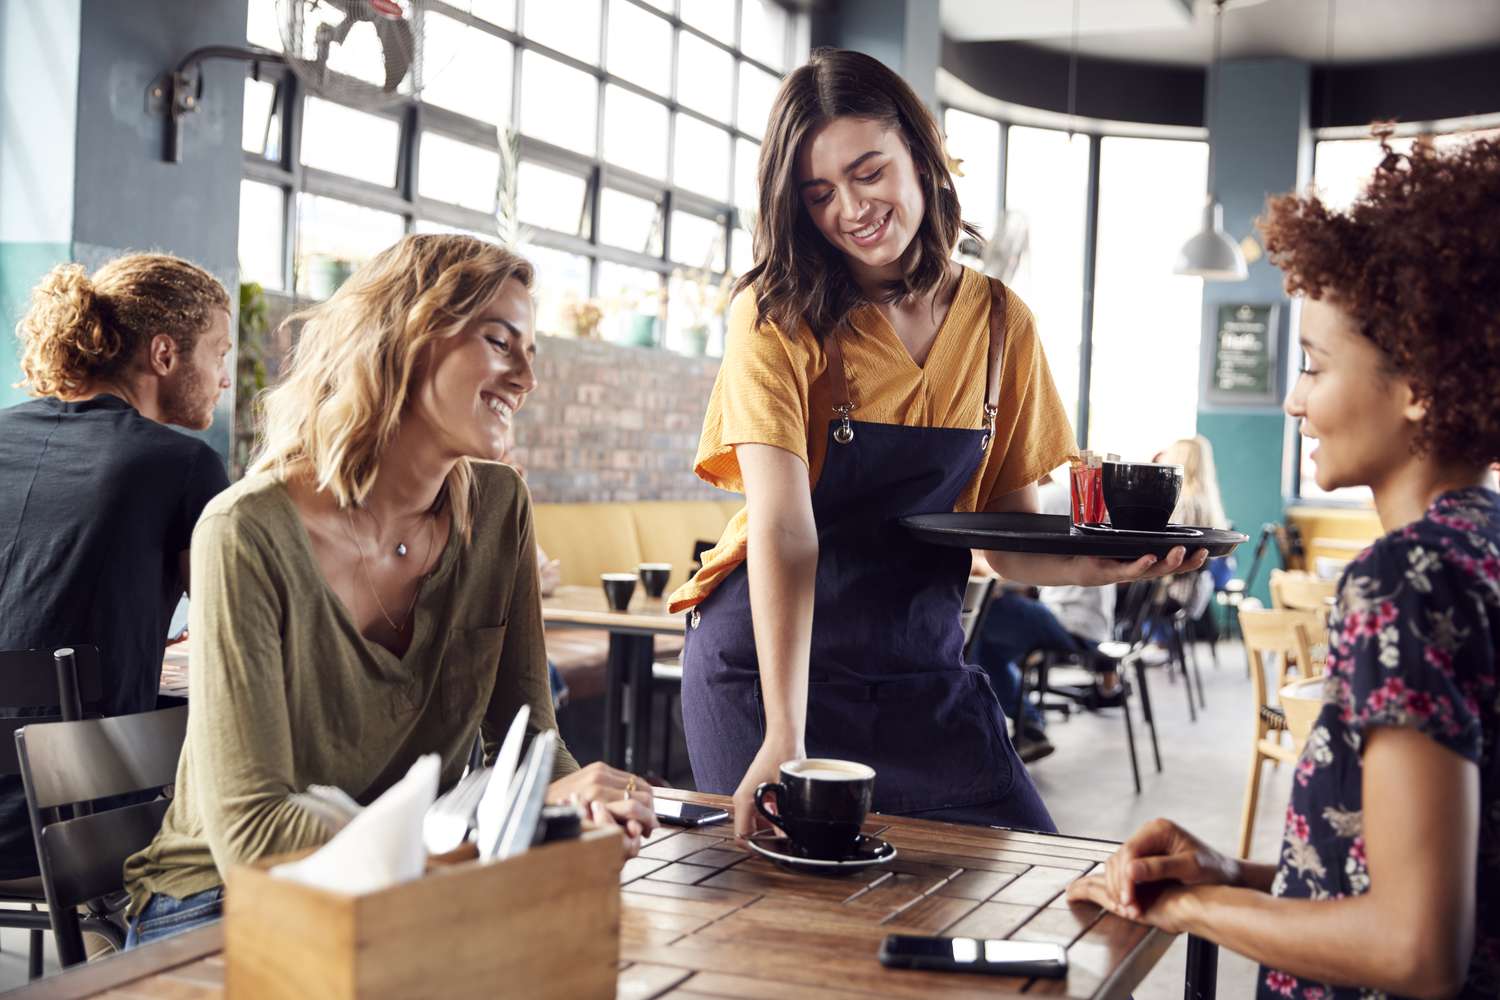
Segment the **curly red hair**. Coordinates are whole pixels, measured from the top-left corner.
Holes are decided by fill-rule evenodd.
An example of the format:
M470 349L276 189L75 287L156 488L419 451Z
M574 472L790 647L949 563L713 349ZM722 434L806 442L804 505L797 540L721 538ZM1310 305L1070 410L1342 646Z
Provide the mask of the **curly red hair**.
M1416 448L1444 460L1481 464L1500 462L1500 237L1500 143L1489 137L1438 152L1429 136L1417 139L1410 153L1398 153L1391 147L1391 125L1374 129L1386 155L1363 194L1345 213L1332 210L1314 193L1273 197L1260 224L1270 261L1285 272L1288 292L1333 301L1352 315L1361 334L1381 348L1394 372L1409 383L1428 413L1417 430Z

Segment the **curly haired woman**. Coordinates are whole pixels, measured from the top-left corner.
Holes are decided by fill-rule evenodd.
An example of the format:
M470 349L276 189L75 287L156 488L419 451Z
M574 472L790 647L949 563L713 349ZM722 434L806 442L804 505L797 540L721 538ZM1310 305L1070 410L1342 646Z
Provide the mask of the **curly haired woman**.
M1484 139L1441 153L1423 139L1406 155L1393 152L1383 128L1385 158L1364 196L1346 213L1334 213L1315 196L1274 198L1263 226L1271 259L1286 272L1289 290L1305 297L1300 328L1305 365L1284 407L1310 441L1320 488L1369 485L1386 534L1356 559L1344 574L1333 619L1324 704L1297 769L1279 862L1273 866L1222 856L1166 819L1146 824L1108 862L1105 873L1075 882L1068 893L1131 919L1204 937L1262 962L1258 996L1321 1000L1389 995L1479 998L1500 995L1500 763L1494 754L1500 711L1495 668L1500 646L1500 496L1493 491L1490 467L1500 456L1500 414L1494 398L1500 363L1500 142Z

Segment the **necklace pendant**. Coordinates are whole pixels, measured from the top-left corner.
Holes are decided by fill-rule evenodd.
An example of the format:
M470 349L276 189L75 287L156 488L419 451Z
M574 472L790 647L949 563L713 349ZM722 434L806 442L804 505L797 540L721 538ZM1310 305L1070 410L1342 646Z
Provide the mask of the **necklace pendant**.
M403 543L398 543L395 549L395 554L399 557L405 557L407 554L407 546Z

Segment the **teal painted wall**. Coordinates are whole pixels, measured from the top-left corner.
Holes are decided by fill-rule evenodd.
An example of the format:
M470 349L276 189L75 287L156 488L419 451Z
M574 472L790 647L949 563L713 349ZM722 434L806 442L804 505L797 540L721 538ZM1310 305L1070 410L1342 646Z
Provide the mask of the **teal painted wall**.
M1285 420L1282 414L1253 411L1218 411L1198 413L1198 433L1209 439L1214 449L1218 476L1227 516L1238 530L1250 536L1250 541L1237 552L1238 576L1248 571L1261 525L1282 520L1285 507L1280 487ZM1269 606L1269 568L1280 566L1273 548L1259 569L1252 593Z
M20 343L14 334L16 326L29 304L31 290L43 275L54 266L71 260L69 244L61 242L0 242L0 346L0 398L0 409L31 398L24 390L15 387L21 376L19 364Z

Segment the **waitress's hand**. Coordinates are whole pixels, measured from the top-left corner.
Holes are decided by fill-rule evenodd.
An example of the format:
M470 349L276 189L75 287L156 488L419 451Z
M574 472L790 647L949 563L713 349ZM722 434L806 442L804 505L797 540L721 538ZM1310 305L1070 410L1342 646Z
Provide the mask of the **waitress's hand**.
M801 740L768 732L766 737L733 796L735 832L736 837L745 837L759 830L772 828L756 809L754 795L760 783L779 781L779 766L786 761L806 758L805 747Z
M1208 549L1199 549L1189 555L1185 546L1176 546L1163 559L1153 555L1144 556L1132 562L1124 562L1114 559L1082 556L1064 557L1034 557L1040 559L1055 559L1058 563L1057 570L1064 585L1099 586L1153 579L1173 574L1197 571L1207 562ZM1025 577L1017 578L1027 582Z

